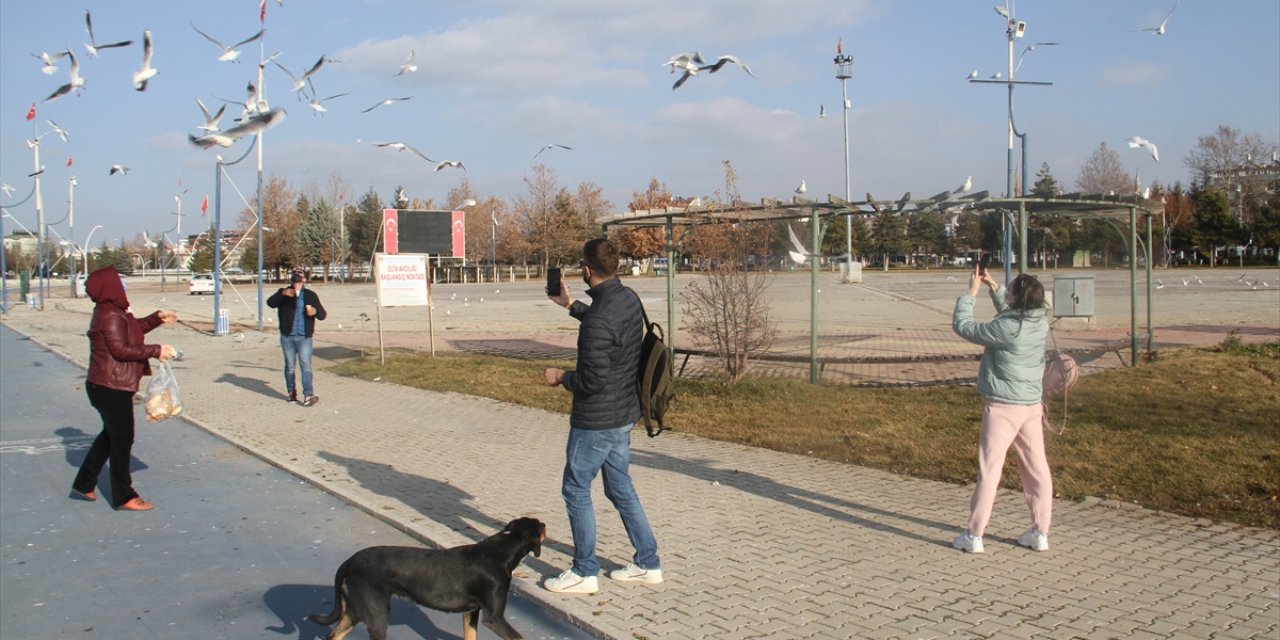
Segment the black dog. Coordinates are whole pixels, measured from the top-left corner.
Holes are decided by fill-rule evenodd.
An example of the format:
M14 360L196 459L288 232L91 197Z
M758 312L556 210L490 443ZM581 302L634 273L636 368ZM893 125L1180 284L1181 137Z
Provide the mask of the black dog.
M480 613L484 613L484 624L505 640L523 638L504 618L512 572L528 553L539 556L546 526L534 518L520 518L509 522L502 531L478 543L442 550L392 546L370 547L357 552L338 568L335 578L335 609L329 614L307 616L310 621L325 625L339 621L326 640L341 640L360 622L366 623L370 640L385 640L391 595L407 597L420 605L447 612L463 612L464 640L475 640Z

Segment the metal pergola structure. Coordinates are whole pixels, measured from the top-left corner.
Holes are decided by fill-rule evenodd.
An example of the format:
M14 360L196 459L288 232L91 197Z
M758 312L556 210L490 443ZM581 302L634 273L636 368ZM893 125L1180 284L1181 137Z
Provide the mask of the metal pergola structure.
M764 197L759 204L745 203L694 205L630 211L600 217L595 220L606 233L612 227L664 228L666 244L667 343L673 346L675 331L674 276L677 261L674 228L704 224L764 222L812 218L810 255L821 256L820 219L843 215L870 215L887 211L903 216L935 211L996 211L1017 215L1019 233L1018 262L1020 273L1027 265L1027 221L1031 214L1051 214L1079 218L1120 219L1127 215L1129 222L1129 259L1131 275L1131 349L1133 366L1139 363L1137 323L1137 280L1136 269L1138 253L1137 220L1139 213L1146 217L1145 255L1147 314L1147 350L1153 349L1151 253L1152 217L1163 212L1163 203L1157 200L1146 200L1137 195L1123 196L1069 194L1047 199L1034 197L991 199L987 191L964 195L946 191L925 199L912 199L910 192L895 200L877 200L868 193L864 201L849 201L831 194L823 201L792 197L788 201ZM817 383L819 376L817 337L819 259L810 260L810 383ZM1005 263L1009 264L1011 256L1005 255Z

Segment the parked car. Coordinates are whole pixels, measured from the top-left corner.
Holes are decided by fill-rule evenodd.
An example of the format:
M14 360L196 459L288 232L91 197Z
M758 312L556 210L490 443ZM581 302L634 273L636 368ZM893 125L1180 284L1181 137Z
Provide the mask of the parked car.
M214 293L215 287L215 282L211 273L204 273L202 274L193 274L189 282L189 295L209 293Z

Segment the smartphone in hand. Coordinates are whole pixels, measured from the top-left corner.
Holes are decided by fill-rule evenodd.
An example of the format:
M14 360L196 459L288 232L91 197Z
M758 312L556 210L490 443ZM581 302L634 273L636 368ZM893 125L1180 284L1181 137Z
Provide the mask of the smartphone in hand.
M978 274L986 274L988 266L990 263L990 258L992 254L988 253L983 255L980 259L978 267Z
M561 293L562 285L561 268L549 268L547 272L546 293L548 297L555 297Z

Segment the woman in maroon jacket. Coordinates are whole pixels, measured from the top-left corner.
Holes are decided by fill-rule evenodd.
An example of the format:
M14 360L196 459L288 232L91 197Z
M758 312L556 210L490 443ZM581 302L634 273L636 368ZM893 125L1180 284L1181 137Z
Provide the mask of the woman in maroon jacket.
M176 314L170 311L158 311L139 320L131 313L123 282L114 267L104 267L89 275L85 284L86 293L95 304L88 335L90 342L90 362L85 386L88 399L103 419L103 429L90 448L73 483L73 491L91 502L97 498L95 491L98 477L103 465L109 461L112 496L116 509L132 511L151 510L154 505L142 499L133 488L129 467L135 428L134 395L138 390L141 376L151 374L149 359L170 360L177 354L171 345L144 344L144 334L164 323L177 322Z

